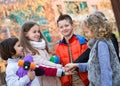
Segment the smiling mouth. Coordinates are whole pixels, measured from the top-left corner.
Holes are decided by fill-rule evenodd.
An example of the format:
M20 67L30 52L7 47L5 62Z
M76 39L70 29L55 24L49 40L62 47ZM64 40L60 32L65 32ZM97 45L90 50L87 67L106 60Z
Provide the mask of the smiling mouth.
M39 39L41 37L36 37L34 38Z
M63 31L65 33L69 31Z

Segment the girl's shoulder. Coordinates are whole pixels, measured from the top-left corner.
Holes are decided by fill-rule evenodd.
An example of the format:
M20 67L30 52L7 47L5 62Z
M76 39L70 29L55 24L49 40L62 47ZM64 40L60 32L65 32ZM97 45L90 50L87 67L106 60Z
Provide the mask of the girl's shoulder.
M106 42L108 41L99 41L97 46L96 46L98 53L102 55L106 53L106 55L109 51L109 49L110 45Z
M94 48L98 50L98 47L100 49L101 48L105 48L101 46L108 46L107 41L105 40L92 40L90 41L89 41L88 45L90 48Z
M8 71L9 72L13 72L11 71L16 72L18 68L18 64L15 62L11 63L8 63L6 69L6 73Z

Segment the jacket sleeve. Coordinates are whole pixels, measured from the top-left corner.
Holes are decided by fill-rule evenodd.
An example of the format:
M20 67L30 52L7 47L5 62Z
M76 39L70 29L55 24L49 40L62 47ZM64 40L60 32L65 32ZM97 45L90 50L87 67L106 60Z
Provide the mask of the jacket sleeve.
M78 66L80 72L86 72L87 71L87 67L88 63L79 63Z
M40 86L39 80L38 77L35 77L33 81L32 79L31 86Z
M89 48L83 52L78 58L78 59L75 60L74 63L83 63L88 61L89 57L90 49Z
M39 68L44 70L44 75L49 76L56 76L60 77L62 75L63 69L61 68L57 68L49 66L44 65L40 65Z
M62 68L62 65L51 62L50 61L40 57L40 55L34 55L33 58L41 58L35 62L37 63L35 64L40 65L44 65L54 67L58 68Z

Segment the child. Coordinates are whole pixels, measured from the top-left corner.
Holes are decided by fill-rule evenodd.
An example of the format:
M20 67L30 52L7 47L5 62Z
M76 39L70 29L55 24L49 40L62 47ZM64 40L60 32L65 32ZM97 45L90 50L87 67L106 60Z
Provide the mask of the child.
M66 66L66 70L68 71L73 68L75 67L79 67L79 70L84 72L84 71L88 70L88 76L90 83L89 85L92 86L119 86L120 78L120 64L118 59L117 54L112 43L111 39L110 39L112 32L110 24L104 19L100 16L102 15L96 15L96 13L92 13L94 14L90 14L84 21L82 25L84 31L86 36L90 39L88 43L90 49L91 49L88 63L71 64L67 64Z
M21 45L23 46L25 50L24 51L25 55L30 54L32 54L33 59L36 64L39 65L45 65L57 68L61 68L63 67L59 64L56 64L52 62L49 61L50 57L48 53L48 46L46 41L45 40L45 39L40 30L40 26L37 23L33 22L28 22L24 23L21 29L20 40ZM45 75L38 77L40 82L41 86L61 86L61 83L58 77L54 77L44 76Z
M80 62L86 62L88 61L88 57L90 57L86 54L83 55L83 52L87 50L88 46L87 47L87 42L85 38L79 35L74 34L73 31L74 27L73 25L73 21L71 17L69 15L65 14L64 15L60 15L57 21L57 25L59 30L63 36L63 39L58 42L56 46L56 55L60 57L60 61L63 66L64 66L69 63L78 62L78 58ZM81 73L81 72L72 76L65 76L61 77L62 85L63 86L82 86L86 85L84 86L88 85L89 82L87 76L87 72L85 73ZM82 58L81 56L82 54Z
M18 78L20 77L16 75L18 74L16 74L19 67L18 67L17 63L20 58L23 54L23 48L24 47L20 46L20 43L18 39L13 37L14 38L9 38L4 40L1 42L0 43L0 54L3 60L7 60L8 65L7 63L6 74L6 78L7 86L26 86L28 82L32 81L32 82L31 86L39 86L39 81L38 81L36 77L35 79L35 75L34 71L29 70L27 74L28 75L26 75L21 78Z

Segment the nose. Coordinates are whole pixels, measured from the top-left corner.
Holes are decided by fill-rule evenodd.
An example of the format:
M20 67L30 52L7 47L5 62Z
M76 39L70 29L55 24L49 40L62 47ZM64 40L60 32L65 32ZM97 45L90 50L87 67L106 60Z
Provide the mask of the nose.
M21 48L22 49L23 49L22 45Z

